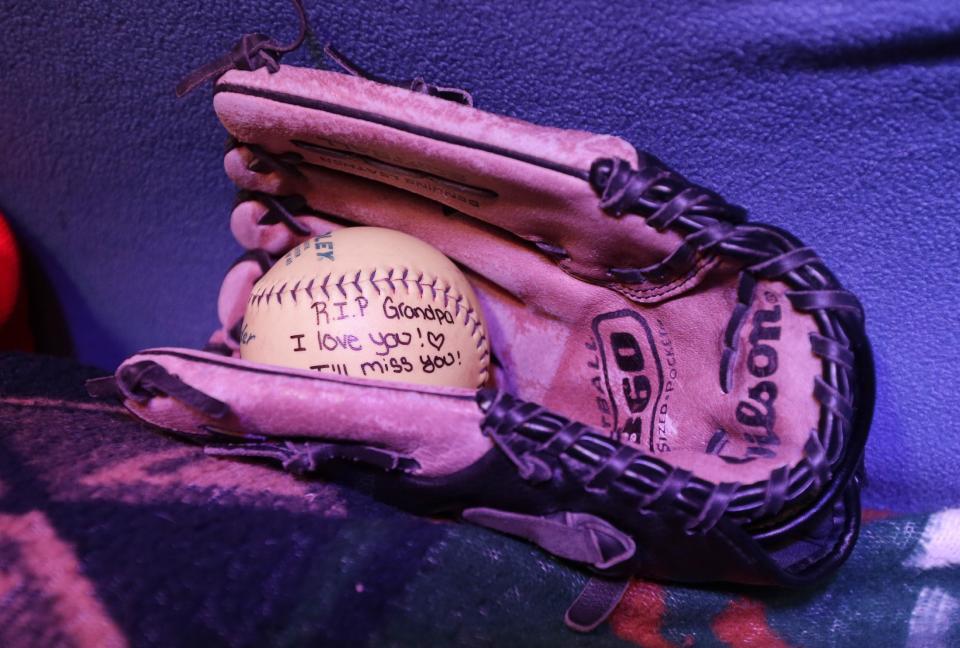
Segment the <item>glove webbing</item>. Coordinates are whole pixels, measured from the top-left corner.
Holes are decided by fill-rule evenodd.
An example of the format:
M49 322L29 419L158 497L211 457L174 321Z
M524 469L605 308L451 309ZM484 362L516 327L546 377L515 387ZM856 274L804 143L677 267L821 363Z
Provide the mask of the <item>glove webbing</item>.
M844 289L816 255L789 234L771 226L748 224L742 209L727 203L715 194L690 183L651 156L638 152L639 170L633 170L627 161L615 158L595 160L588 179L601 199L601 206L616 218L635 213L659 230L670 228L684 235L683 244L662 263L643 269L611 269L611 276L624 281L662 280L682 268L698 253L719 253L748 263L740 273L737 302L725 329L719 379L723 392L731 391L740 329L755 296L757 278L779 280L791 289L785 294L794 309L812 314L820 331L810 336L811 352L823 361L824 373L815 379L813 397L820 403L822 414L819 430L812 430L805 448L807 458L791 472L788 482L793 490L806 491L809 486L830 483L830 496L862 470L862 457L874 395L872 359L865 333L862 307L855 296ZM758 438L742 460L764 455L764 444L776 444L780 440L773 435ZM761 509L768 514L783 495L783 476L777 476L778 492L768 491ZM718 430L710 444L717 451L726 432ZM855 421L854 409L867 413Z

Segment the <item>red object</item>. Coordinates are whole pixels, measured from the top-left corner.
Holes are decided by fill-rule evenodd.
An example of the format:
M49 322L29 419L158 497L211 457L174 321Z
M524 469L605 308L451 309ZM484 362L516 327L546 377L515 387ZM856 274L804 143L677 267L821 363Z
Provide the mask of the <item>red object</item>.
M27 301L21 268L20 256L14 236L2 214L0 214L0 350L12 350L33 351L33 339L27 321Z

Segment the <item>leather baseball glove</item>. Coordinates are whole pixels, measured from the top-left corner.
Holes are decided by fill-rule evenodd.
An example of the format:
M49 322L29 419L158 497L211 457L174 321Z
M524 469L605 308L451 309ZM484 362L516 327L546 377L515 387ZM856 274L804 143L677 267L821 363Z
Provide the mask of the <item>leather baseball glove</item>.
M581 564L596 576L566 614L569 626L591 630L613 609L630 575L677 581L806 586L839 567L858 537L864 447L872 411L873 371L861 306L810 248L782 229L749 221L744 211L616 137L539 126L477 110L466 92L415 81L405 88L372 80L331 50L345 72L290 67L277 63L286 47L257 34L244 38L231 54L187 80L182 91L215 76L214 109L231 137L224 168L241 191L230 222L237 241L249 251L227 273L217 304L222 325L206 351L166 348L142 351L121 364L114 377L91 383L92 393L120 395L131 413L157 426L199 439L215 455L265 458L297 474L316 473L342 461L375 475L377 495L422 514L453 516L534 542L559 558ZM398 229L431 243L460 265L475 289L488 326L491 376L480 390L409 385L255 364L237 357L243 313L250 299L293 299L308 288L288 285L271 294L252 293L253 284L281 255L314 235L356 223ZM399 278L390 290L412 289Z

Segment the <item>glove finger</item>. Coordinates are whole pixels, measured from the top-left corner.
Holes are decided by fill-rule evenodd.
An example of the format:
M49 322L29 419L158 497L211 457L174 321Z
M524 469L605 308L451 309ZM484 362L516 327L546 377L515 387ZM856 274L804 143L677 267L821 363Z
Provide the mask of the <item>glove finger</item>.
M311 236L328 230L325 224L300 201L291 200L292 196L278 198L262 193L242 192L231 214L231 231L239 244L247 250L262 250L276 257L282 255Z
M210 438L212 431L220 437L234 435L237 440L265 439L312 439L379 448L416 461L415 475L434 476L453 473L469 466L493 446L479 431L482 414L476 402L474 390L448 387L430 387L372 380L358 380L332 374L268 366L203 352L181 349L154 349L142 351L121 363L114 376L125 398L124 405L137 416L150 423L194 437Z
M562 296L565 305L579 292L575 289L582 284L559 270L549 258L530 244L504 231L415 194L380 183L318 167L303 167L294 175L285 175L271 169L261 172L255 163L257 158L247 147L239 146L226 154L225 167L231 177L251 200L240 203L234 210L231 223L240 245L264 245L284 252L300 243L305 238L290 228L289 221L262 222L270 207L263 202L272 190L281 195L302 197L303 206L291 214L297 225L314 234L324 230L331 224L359 224L401 230L429 243L477 275L485 277L527 304ZM541 306L549 311L559 311L544 302Z
M208 350L215 350L221 353L236 355L241 337L242 320L248 299L254 284L275 262L276 258L261 250L254 250L243 254L234 262L226 274L218 295L217 310L221 328L216 331L208 342Z
M563 269L592 280L610 281L612 268L642 268L661 262L682 246L683 237L672 230L652 228L643 218L613 218L603 210L601 197L594 185L610 174L591 182L591 170L598 159L615 159L635 170L640 163L634 147L615 137L541 127L377 83L332 72L282 66L274 75L230 71L218 81L214 103L218 116L235 139L254 149L266 162L251 165L266 176L260 190L281 196L283 178L300 179L304 168L316 165L388 184L421 195L552 251ZM664 191L663 182L680 180L679 176L658 173L649 183L651 190ZM685 200L696 202L702 199L693 192ZM228 166L228 173L240 185L239 177Z

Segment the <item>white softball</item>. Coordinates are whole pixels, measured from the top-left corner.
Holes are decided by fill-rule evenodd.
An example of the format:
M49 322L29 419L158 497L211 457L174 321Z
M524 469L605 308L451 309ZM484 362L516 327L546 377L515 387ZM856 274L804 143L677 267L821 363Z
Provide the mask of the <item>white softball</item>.
M240 356L247 360L351 377L434 385L480 387L488 377L489 347L484 320L475 295L463 273L442 253L425 242L398 231L372 227L350 227L311 238L289 251L254 286L246 310L241 331Z

